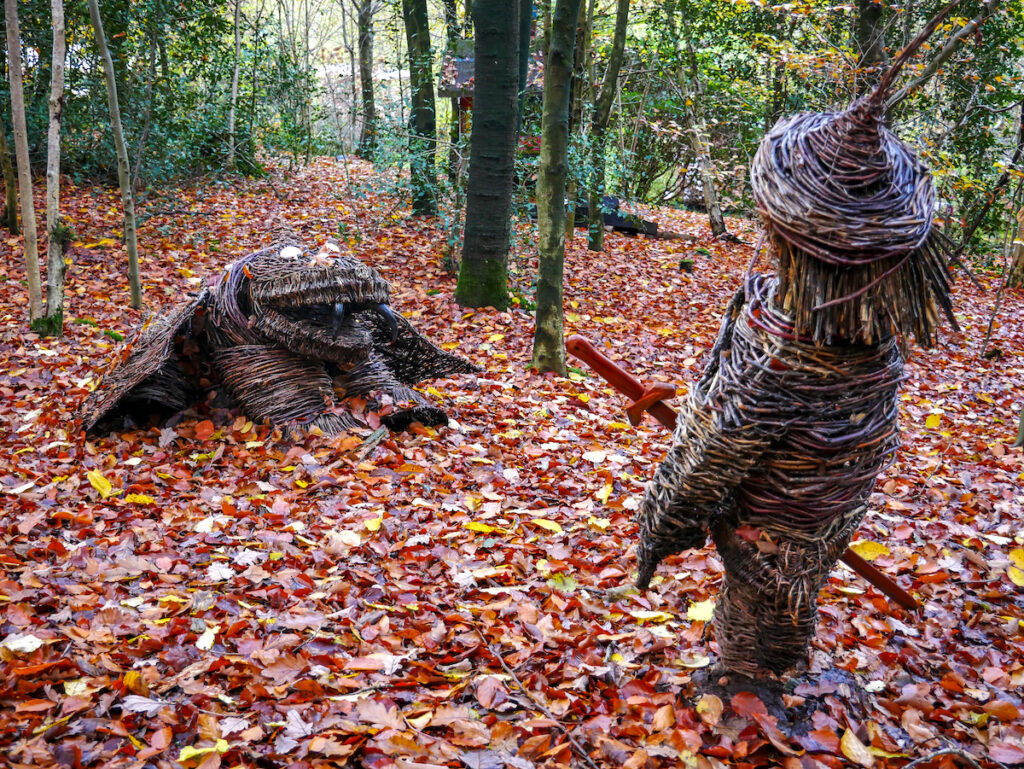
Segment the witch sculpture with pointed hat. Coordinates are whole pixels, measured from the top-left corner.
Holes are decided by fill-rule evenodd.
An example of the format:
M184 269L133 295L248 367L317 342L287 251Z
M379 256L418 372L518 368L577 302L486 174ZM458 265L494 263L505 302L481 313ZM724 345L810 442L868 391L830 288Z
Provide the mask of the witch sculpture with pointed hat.
M871 94L838 113L802 113L780 121L765 137L753 161L751 178L768 248L775 261L775 275L751 273L731 303L707 367L679 417L671 449L651 480L640 508L639 587L647 589L658 563L669 555L704 544L710 533L726 572L713 619L722 667L754 678L784 674L803 666L816 621L816 599L825 579L861 523L877 475L891 462L898 444L897 397L909 337L930 345L941 311L953 325L946 241L933 222L935 195L929 171L884 124L885 98L896 74L911 52L937 27L937 18L905 49Z

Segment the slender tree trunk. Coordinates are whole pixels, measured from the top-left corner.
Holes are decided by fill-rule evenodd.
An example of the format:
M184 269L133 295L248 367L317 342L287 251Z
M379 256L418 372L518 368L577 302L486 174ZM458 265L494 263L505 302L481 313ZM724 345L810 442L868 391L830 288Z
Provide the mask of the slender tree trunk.
M232 80L228 121L229 143L227 162L227 168L232 171L235 167L237 146L236 133L236 112L237 108L240 62L241 41L240 12L241 0L235 0L234 15L234 57L232 71Z
M688 124L687 130L698 165L711 230L714 237L730 237L724 219L719 200L707 136L707 130L695 101L703 98L702 88L697 73L695 53L690 45L689 51L692 62L692 82L681 67L679 80L685 106L685 117Z
M462 166L459 146L462 133L462 111L459 97L453 95L450 99L450 106L448 136L448 159L447 176L453 184L458 185L460 171ZM457 52L457 47L462 31L458 18L458 12L456 0L443 0L446 35L449 54L454 57Z
M64 104L64 80L66 41L63 0L51 0L52 24L51 89L49 104L49 119L47 149L46 198L46 215L48 242L46 301L46 314L37 324L39 329L52 336L63 336L63 303L66 247L69 241L68 231L60 219L60 140L62 116Z
M1024 208L1021 208L1016 214L1017 226L1011 254L1010 265L1007 273L1006 284L1012 288L1024 288Z
M148 76L146 86L146 104L143 127L136 150L136 155L131 177L131 188L134 194L138 191L139 187L145 150L152 123L153 101L152 93L156 75L157 37L157 30L155 24L150 33L150 58Z
M473 0L475 77L474 94L474 114L470 144L471 150L464 239L456 299L461 305L473 307L491 306L503 310L507 305L507 265L516 143L517 103L519 91L519 3L506 0Z
M5 0L5 7L7 31L7 43L14 136L17 160L24 239L24 248L29 299L29 322L35 322L43 313L36 227L31 171L28 148L23 87L23 76L17 0Z
M373 53L372 0L358 0L357 25L357 40L363 123L359 140L358 153L361 157L368 159L372 157L376 147L376 110L373 77Z
M565 242L565 190L568 167L569 108L571 79L575 50L575 28L582 0L556 0L551 28L551 37L545 67L542 124L542 140L537 189L539 236L539 264L538 273L536 323L532 364L542 372L552 371L562 375L566 373L564 338L563 297L563 273Z
M436 185L435 166L436 132L436 121L428 21L426 0L402 0L409 57L412 100L412 125L410 154L412 194L412 211L414 215L436 216L435 189Z
M592 124L591 136L593 177L590 187L588 248L593 251L602 251L604 246L604 234L602 206L605 178L605 156L607 141L607 128L610 117L612 104L618 88L618 77L623 58L629 12L630 0L617 0L615 29L612 46L601 88L595 103Z
M101 56L106 82L111 120L111 126L117 157L118 175L124 213L124 237L128 255L128 272L130 291L130 306L135 309L142 309L142 293L139 272L134 205L130 176L128 154L124 139L114 72L114 67L106 40L97 0L87 0L95 36L96 44Z
M6 135L6 128L0 111L0 165L2 169L4 178L6 207L5 211L6 227L12 235L18 235L20 231L18 224L18 211L17 175L11 157Z
M856 31L856 44L859 52L858 69L862 86L856 90L862 92L873 86L880 76L880 68L887 60L885 48L885 29L883 21L883 3L879 0L857 0L858 12Z
M533 0L519 0L518 84L519 90L517 104L517 123L516 128L517 144L523 117L526 90L528 83L528 78L531 55L530 45L531 40L533 9Z
M590 24L594 7L594 0L589 0L588 6L581 5L576 30L573 71L570 92L570 115L568 128L570 137L578 132L582 134L582 118L585 89L588 82L586 60L588 50L592 36L590 32ZM577 180L574 174L567 177L566 200L565 237L567 241L573 240L575 233L575 213L577 198Z

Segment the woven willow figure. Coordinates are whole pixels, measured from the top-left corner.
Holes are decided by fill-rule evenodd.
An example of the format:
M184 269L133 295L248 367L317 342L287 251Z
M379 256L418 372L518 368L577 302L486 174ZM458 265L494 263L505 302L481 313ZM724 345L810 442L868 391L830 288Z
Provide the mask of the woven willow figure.
M472 363L438 349L389 307L389 286L376 271L352 258L341 256L331 243L315 255L305 251L290 237L235 262L196 296L146 326L129 347L129 355L85 402L78 416L87 431L111 417L127 414L145 418L154 413L180 410L196 402L211 384L218 381L253 421L267 419L292 431L317 427L329 435L366 424L362 417L345 407L341 399L354 395L367 399L373 409L382 407L381 398L391 399L394 408L381 419L390 429L404 429L414 421L434 426L448 421L444 411L430 404L411 386L426 379L476 371Z
M724 564L725 576L713 621L724 668L750 676L785 673L803 664L816 621L816 599L823 582L861 523L876 476L890 463L897 445L897 391L903 372L902 354L909 335L928 345L942 310L952 323L945 241L933 226L934 192L928 172L883 123L885 83L873 94L840 113L798 115L780 121L764 139L752 164L752 186L776 269L774 277L751 273L730 305L707 367L678 420L672 447L650 483L640 508L639 587L647 588L658 563L668 555L705 544L709 532Z

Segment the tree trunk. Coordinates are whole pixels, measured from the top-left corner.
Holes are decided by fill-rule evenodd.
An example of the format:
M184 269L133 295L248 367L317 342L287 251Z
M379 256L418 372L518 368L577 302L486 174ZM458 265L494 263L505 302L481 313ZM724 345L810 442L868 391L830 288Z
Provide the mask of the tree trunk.
M602 251L604 246L604 234L602 205L605 177L605 155L607 140L607 128L610 118L611 108L618 86L618 77L623 59L630 0L617 0L615 29L607 66L599 94L595 101L591 133L592 159L591 166L593 170L592 182L590 186L588 248L593 251Z
M0 165L2 169L4 178L6 207L4 214L7 228L12 235L19 235L18 218L18 212L17 175L11 157L6 135L6 128L0 111Z
M16 0L5 0L5 7L7 31L7 48L9 68L12 116L19 182L29 302L29 322L35 322L43 313L41 290L37 236L25 114L19 23Z
M229 142L228 155L226 165L229 170L235 169L237 143L236 134L236 117L238 94L241 43L240 12L241 0L235 0L234 15L234 56L232 72L232 80L228 121Z
M148 76L146 86L146 104L143 125L136 150L136 154L131 176L131 188L134 194L138 191L139 187L145 150L152 123L153 101L152 91L156 76L157 36L157 29L155 24L150 33L150 58Z
M473 0L475 78L474 93L474 117L471 130L469 175L463 248L455 298L461 305L473 307L491 306L503 310L507 305L507 265L516 143L517 103L519 91L519 3L506 0Z
M542 372L553 371L563 376L566 372L563 319L563 285L565 202L565 190L568 167L568 149L570 88L575 46L575 28L582 0L557 0L552 19L550 43L545 64L542 125L542 143L538 174L537 197L539 233L539 257L536 320L532 365Z
M570 137L581 130L585 87L588 82L586 62L586 57L592 36L590 26L595 0L589 0L589 15L587 6L581 5L575 31L575 41L574 58L570 92L570 114L568 128ZM566 186L566 198L565 237L567 241L572 241L575 234L575 212L577 197L577 180L575 175L568 175Z
M518 69L518 88L516 138L518 144L524 109L525 95L527 86L531 54L530 50L533 15L533 0L519 0L519 18Z
M372 0L358 0L357 17L357 38L360 87L360 96L362 107L362 124L357 153L361 157L368 159L372 158L376 145L376 113L373 74L373 55Z
M1012 254L1006 280L1006 285L1012 288L1024 288L1024 208L1020 208L1016 216L1017 222L1016 235L1013 242Z
M111 126L117 157L118 175L124 213L124 238L128 254L128 272L130 291L130 306L135 309L142 309L142 293L139 272L134 205L129 168L129 161L121 121L113 63L106 40L97 0L87 0L95 36L96 44L101 56L105 76L111 120Z
M436 185L435 168L436 125L429 31L426 0L402 0L409 57L412 112L411 118L412 128L410 140L410 170L412 190L412 215L436 216L435 189Z
M887 60L885 48L885 29L883 21L883 3L879 0L857 0L858 12L856 31L856 44L859 52L858 65L858 73L862 75L861 79L863 86L857 89L860 93L873 86L880 76L881 67Z
M66 40L63 0L51 0L52 24L51 89L49 104L49 120L47 150L46 195L46 217L48 241L46 296L46 315L37 322L36 326L49 336L63 336L63 303L66 247L69 241L68 232L60 217L60 140L62 116L64 104L64 79Z
M713 169L706 129L695 102L703 96L701 85L697 75L695 55L691 46L690 50L693 66L692 88L690 79L681 67L679 81L685 107L684 112L692 148L696 157L702 182L702 187L711 230L714 237L730 237L726 227L719 200Z
M1024 446L1024 408L1022 408L1019 419L1017 436L1013 445L1016 447Z

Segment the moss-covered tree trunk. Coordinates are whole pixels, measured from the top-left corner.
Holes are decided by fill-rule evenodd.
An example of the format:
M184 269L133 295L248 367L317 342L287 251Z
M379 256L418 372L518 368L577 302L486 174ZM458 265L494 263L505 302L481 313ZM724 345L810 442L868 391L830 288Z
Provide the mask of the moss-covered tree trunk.
M38 247L26 124L20 37L17 0L5 0L8 64L12 113L12 122L17 159L17 165L24 240L24 248L29 304L29 322L35 322L43 313L38 252Z
M135 309L142 309L142 295L137 248L134 202L131 186L128 152L125 144L118 99L114 65L106 40L97 0L87 0L95 36L96 44L101 56L106 83L111 121L111 126L117 158L118 176L124 214L124 238L128 255L128 270L130 293L130 306Z
M563 273L565 242L565 193L568 159L569 110L571 78L575 49L575 29L582 0L557 0L553 13L550 42L545 66L542 127L542 139L537 191L539 235L539 267L538 274L536 324L532 364L542 372L553 371L562 375L566 373L563 320Z
M51 84L47 149L46 193L46 219L48 246L45 316L37 322L37 327L47 335L62 336L65 263L65 253L69 239L68 232L60 218L60 185L61 149L60 142L64 100L64 80L66 41L63 0L51 0L52 34Z
M507 305L507 257L509 245L519 87L519 3L506 0L475 0L473 4L475 76L474 93L474 112L470 143L470 160L465 229L456 299L462 305L474 307L492 306L503 310Z
M360 99L362 107L362 125L357 154L364 158L371 158L376 148L376 110L373 77L373 29L372 24L373 0L358 0L357 15L357 37L360 89Z
M414 215L432 216L436 214L436 178L435 174L436 120L429 31L426 0L402 0L409 59L412 102L410 149L410 167L412 191L412 211Z
M4 213L5 225L12 235L19 235L18 217L17 206L18 208L17 176L11 157L6 135L6 128L0 111L0 166L3 172L5 189L5 209Z
M591 132L592 166L592 179L590 187L588 248L593 251L602 251L604 242L603 214L601 210L605 179L605 156L607 140L607 129L612 105L617 89L618 77L623 59L630 0L617 0L616 11L616 21L612 46L603 80L594 108Z

